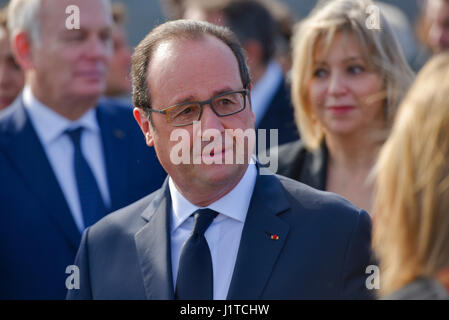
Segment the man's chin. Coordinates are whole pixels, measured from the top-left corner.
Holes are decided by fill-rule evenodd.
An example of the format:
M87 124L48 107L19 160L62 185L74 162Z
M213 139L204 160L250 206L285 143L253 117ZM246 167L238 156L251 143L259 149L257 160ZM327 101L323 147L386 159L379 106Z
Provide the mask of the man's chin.
M243 175L246 164L215 164L217 163L208 164L202 163L200 169L202 175L208 179L212 183L216 184L220 184L220 182L224 182L235 179L239 178L239 176Z
M86 86L73 90L73 96L79 98L87 100L92 100L99 99L104 93L104 86L97 86L93 85L95 86Z

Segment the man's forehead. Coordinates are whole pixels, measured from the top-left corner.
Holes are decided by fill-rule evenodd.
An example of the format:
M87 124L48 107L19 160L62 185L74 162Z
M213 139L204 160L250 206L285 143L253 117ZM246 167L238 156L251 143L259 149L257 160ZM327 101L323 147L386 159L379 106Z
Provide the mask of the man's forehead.
M211 35L205 34L204 36L192 38L172 38L165 40L158 44L151 56L149 60L147 76L148 83L152 82L156 78L160 80L168 76L170 81L174 81L181 72L188 72L193 76L200 74L210 74L215 71L221 69L220 73L236 73L236 77L240 78L237 58L229 47L221 40ZM161 78L163 74L167 75Z
M207 88L209 95L216 91L232 90L241 87L241 79L237 59L231 49L221 40L211 35L206 36L193 39L171 39L160 43L150 59L147 75L147 81L150 91L153 90L153 98L155 98L154 94L158 91L171 92L169 102L165 101L163 102L174 104L182 102L185 100L200 99L189 95L194 91L197 93L202 90L197 88ZM175 95L175 91L181 96Z
M220 52L234 56L232 50L220 39L212 35L208 34L203 34L193 37L171 37L167 39L160 42L154 51L150 60L150 61L159 58L166 58L183 57L187 53L191 53L192 49L193 50L199 53L208 50L217 50Z
M42 0L41 9L40 11L43 22L52 22L60 24L62 20L64 27L66 21L71 18L71 15L76 15L79 13L80 26L83 27L83 23L88 17L97 15L99 21L104 20L101 18L106 17L107 23L112 25L112 14L109 0ZM80 11L74 11L75 6Z

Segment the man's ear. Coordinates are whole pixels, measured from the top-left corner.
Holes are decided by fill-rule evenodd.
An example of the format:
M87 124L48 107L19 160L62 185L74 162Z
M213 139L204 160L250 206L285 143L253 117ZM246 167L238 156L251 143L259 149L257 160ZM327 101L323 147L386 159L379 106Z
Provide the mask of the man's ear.
M135 107L133 111L133 113L134 117L142 131L145 137L146 144L150 147L154 146L153 134L152 133L151 125L144 111L140 108Z
M32 56L32 44L31 40L29 36L26 32L20 32L14 36L12 42L12 47L15 58L17 62L23 70L27 71L33 67Z

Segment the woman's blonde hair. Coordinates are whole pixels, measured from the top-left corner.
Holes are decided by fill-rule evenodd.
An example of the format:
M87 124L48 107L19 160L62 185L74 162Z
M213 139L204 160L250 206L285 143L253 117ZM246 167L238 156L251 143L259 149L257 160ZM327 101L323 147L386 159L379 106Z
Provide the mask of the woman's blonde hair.
M386 127L389 128L400 101L413 80L414 75L407 63L390 27L380 11L376 12L380 29L376 29L376 25L369 25L370 20L370 8L377 9L370 0L336 0L327 2L322 6L318 7L303 21L296 26L292 41L293 53L292 82L292 99L295 110L295 118L301 134L301 138L307 148L314 149L319 147L324 136L323 130L319 123L314 119L308 98L308 85L313 76L314 54L317 44L321 40L325 40L325 46L329 48L337 32L347 32L355 36L360 46L365 60L373 70L377 70L383 81L384 92L379 93L380 99L384 99Z
M444 267L449 265L449 53L433 57L424 67L401 105L390 137L382 148L375 172L377 176L374 209L374 246L381 263L381 294L391 293L418 277L434 275Z

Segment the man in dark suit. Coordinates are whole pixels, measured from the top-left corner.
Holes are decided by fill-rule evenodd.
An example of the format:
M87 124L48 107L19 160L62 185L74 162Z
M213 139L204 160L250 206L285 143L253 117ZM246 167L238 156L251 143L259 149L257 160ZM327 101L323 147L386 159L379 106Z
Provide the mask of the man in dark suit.
M83 229L107 214L131 203L160 187L165 177L154 152L146 147L129 107L104 103L96 106L105 86L105 75L112 51L110 5L106 0L51 0L43 1L13 0L10 5L9 19L16 57L26 73L26 86L9 114L0 120L0 299L64 299L66 294L66 268L73 264ZM66 13L70 5L77 6L81 15L81 25L76 27L76 17Z
M142 130L149 146L154 146L160 162L169 175L161 189L105 218L85 231L75 264L79 269L78 289L68 291L68 299L369 299L370 294L365 285L365 271L370 259L370 219L368 215L337 195L318 191L284 177L264 174L251 160L253 143L238 143L239 132L253 132L255 121L248 96L250 78L243 51L233 34L226 29L204 22L177 20L158 26L141 42L134 53L132 73L135 105L134 115ZM214 149L207 142L211 138ZM236 161L241 154L244 161Z

